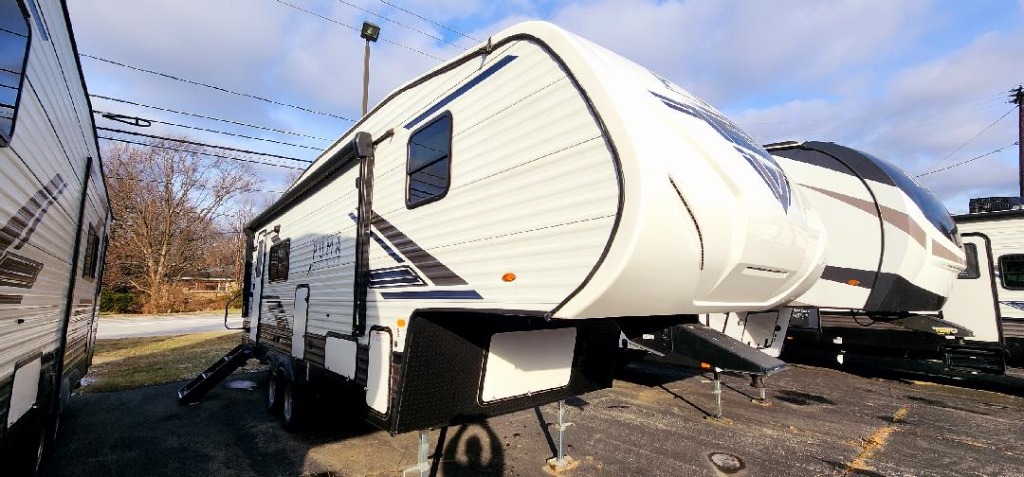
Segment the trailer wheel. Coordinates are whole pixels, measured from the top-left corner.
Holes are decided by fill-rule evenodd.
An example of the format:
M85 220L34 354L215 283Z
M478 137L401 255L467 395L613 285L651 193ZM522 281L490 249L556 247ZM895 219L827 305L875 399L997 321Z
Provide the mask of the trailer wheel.
M282 374L278 372L276 368L272 366L267 373L267 384L266 405L267 409L270 413L275 414L280 411L281 405L281 393L279 383Z
M290 432L294 432L300 430L303 423L303 415L305 404L302 398L302 393L293 380L285 378L283 381L282 398L282 416L285 429Z

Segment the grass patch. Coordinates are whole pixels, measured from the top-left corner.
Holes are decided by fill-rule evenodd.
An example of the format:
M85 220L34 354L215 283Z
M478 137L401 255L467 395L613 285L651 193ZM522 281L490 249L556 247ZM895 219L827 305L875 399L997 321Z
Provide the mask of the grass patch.
M89 383L80 388L79 393L109 392L193 378L233 348L242 342L243 333L234 331L218 331L206 333L155 337L98 340L92 365L85 381Z

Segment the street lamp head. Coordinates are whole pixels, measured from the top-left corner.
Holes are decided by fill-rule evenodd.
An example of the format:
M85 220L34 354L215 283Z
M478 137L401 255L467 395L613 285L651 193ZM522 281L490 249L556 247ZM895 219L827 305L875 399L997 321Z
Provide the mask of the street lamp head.
M373 23L364 21L361 29L360 34L361 38L371 42L376 42L379 36L380 31L380 27Z

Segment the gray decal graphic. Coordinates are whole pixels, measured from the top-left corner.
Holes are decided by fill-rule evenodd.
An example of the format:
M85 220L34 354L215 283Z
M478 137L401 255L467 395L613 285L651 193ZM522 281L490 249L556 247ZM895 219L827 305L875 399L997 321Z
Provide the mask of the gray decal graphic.
M67 184L60 174L56 174L48 183L25 202L0 230L0 286L29 289L33 286L43 267L42 263L11 251L20 250L28 242L42 219L67 188ZM4 295L4 299L0 300L0 304L20 304L22 296L17 295Z

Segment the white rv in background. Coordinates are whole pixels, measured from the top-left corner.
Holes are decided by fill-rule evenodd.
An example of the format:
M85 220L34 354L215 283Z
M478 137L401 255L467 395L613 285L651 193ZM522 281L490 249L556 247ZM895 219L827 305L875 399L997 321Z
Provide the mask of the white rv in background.
M824 270L811 288L779 310L702 314L701 323L776 358L784 348L806 345L841 349L879 344L881 336L873 331L880 328L897 330L905 334L928 333L931 342L968 337L971 330L942 320L939 312L965 263L953 219L939 201L927 190L894 165L864 152L832 143L811 141L770 144L766 146L793 186L824 224L827 240ZM689 358L720 367L711 356L696 355Z
M52 443L63 404L86 371L92 357L99 293L110 213L91 110L65 4L54 0L0 0L0 159L0 282L0 475L31 475L36 471L47 446Z
M790 327L786 344L787 352L824 352L840 359L848 355L942 358L946 368L1003 373L1007 364L1019 363L1024 352L1024 212L1019 211L1021 199L972 201L972 214L949 216L942 204L907 175L875 157L829 143L785 143L768 147L793 181L819 194L807 194L808 200L822 216L830 239L826 270L819 283L793 305L811 307L801 310L801 317ZM842 190L827 176L854 170L864 187L859 197L856 186ZM882 251L877 278L857 275L857 260L869 264L875 257L864 252ZM1007 211L981 212L982 205L1004 204ZM834 255L832 241L847 241L843 249L849 252ZM889 183L903 193L893 194L893 187L879 187L885 178L879 172L892 179ZM819 171L812 175L802 175L818 164ZM1017 200L1017 210L1010 210L1013 200ZM820 169L830 169L837 173L822 173ZM856 280L856 287L843 280ZM884 225L871 227L873 221Z
M946 365L956 368L976 368L980 366L996 372L1002 372L1006 365L1024 367L1024 209L1024 198L998 199L971 199L971 213L954 217L959 227L967 256L967 269L961 273L943 310L943 318L957 326L970 329L974 333L950 353L945 353ZM999 207L992 211L981 211L992 208L982 206L992 202L1002 203L1003 207Z
M393 433L426 429L527 408L609 386L620 323L638 326L695 321L697 313L774 308L806 292L821 273L824 242L816 217L810 217L772 157L717 111L663 78L594 44L547 23L531 22L514 26L390 94L330 148L304 173L279 201L252 221L244 314L255 355L272 364L266 403L292 423L303 410L303 396L331 381L347 382L365 400L362 416ZM199 381L178 393L186 402Z

